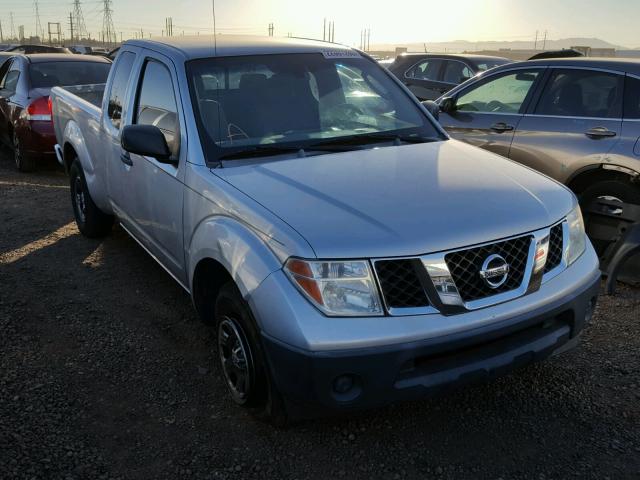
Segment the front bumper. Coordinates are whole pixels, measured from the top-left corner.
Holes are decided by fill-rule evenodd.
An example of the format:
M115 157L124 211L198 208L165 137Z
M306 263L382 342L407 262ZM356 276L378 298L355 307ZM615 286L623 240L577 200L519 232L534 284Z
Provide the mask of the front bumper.
M541 360L575 342L593 312L600 285L599 278L594 278L587 287L561 302L512 318L508 321L476 331L396 345L343 351L309 352L293 348L267 336L263 336L263 344L270 363L273 378L291 410L303 416L312 408L324 407L328 410L345 410L376 407L396 401L423 397L457 385L490 379L524 365ZM354 384L347 392L335 388L340 381Z
M509 302L464 314L445 317L438 315L344 319L312 314L316 310L303 300L313 310L307 310L297 301L303 297L296 291L289 293L290 281L280 282L281 272L272 274L248 299L262 330L263 344L274 381L294 416L305 416L310 411L318 412L320 406L330 411L370 408L396 401L422 397L456 385L491 378L523 365L543 359L576 343L594 308L600 285L600 274L595 253L590 245L586 252L576 263L556 277L542 285L539 291Z

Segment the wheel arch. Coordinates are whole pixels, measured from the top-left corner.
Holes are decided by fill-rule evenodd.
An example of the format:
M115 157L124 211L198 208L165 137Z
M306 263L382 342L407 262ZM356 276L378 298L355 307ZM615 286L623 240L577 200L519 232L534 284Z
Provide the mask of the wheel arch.
M215 216L201 221L195 229L188 247L189 285L194 304L199 313L208 311L203 302L213 304L220 289L227 281L234 281L243 298L247 298L271 273L278 270L282 267L281 263L262 238L249 227L229 217Z
M585 167L577 171L567 180L566 184L577 196L590 186L597 182L615 180L619 181L636 182L640 181L640 173L626 167L617 165L593 165Z

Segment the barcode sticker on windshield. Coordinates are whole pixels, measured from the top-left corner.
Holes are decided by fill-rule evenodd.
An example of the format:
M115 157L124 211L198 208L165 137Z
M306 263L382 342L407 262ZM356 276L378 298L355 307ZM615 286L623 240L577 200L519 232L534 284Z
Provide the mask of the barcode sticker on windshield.
M356 51L348 49L324 49L320 52L328 59L351 58L361 58L361 55Z

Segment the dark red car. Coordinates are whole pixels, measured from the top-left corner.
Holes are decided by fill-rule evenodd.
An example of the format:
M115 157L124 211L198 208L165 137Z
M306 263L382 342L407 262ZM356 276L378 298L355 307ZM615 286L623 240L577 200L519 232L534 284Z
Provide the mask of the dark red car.
M52 122L49 100L49 94L52 87L105 83L112 61L101 57L69 54L33 54L14 56L0 67L0 140L13 149L16 166L20 171L30 171L35 168L38 160L54 156L55 135Z

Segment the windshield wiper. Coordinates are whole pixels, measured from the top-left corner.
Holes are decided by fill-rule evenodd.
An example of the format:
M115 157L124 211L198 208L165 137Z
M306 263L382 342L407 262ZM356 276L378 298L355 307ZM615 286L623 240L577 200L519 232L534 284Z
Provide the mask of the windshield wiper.
M414 135L405 135L394 133L369 133L367 134L351 135L347 136L337 137L309 145L307 145L306 149L315 149L334 146L339 147L366 145L370 144L390 141L397 145L404 143L426 143L440 140L439 138L431 137L426 137Z
M302 152L304 155L304 150L299 146L289 146L267 145L258 145L239 150L238 150L224 154L218 157L218 160L233 159L237 159L276 155L281 154Z
M217 160L226 160L248 158L268 156L291 153L297 153L299 157L304 157L313 151L330 152L348 151L353 149L352 148L333 146L320 143L316 144L300 146L274 145L257 145L223 154Z

